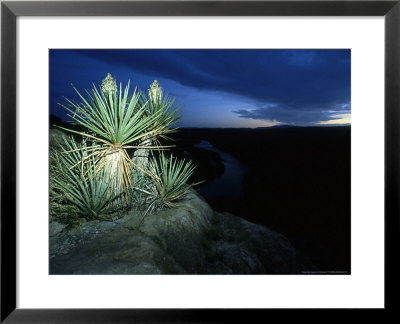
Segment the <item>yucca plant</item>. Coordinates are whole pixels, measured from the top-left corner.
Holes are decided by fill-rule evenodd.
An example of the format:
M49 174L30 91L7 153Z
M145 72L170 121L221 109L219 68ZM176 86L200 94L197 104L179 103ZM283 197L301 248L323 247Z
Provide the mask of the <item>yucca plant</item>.
M147 105L145 105L145 98L141 100L142 105L146 107L146 114L149 116L157 116L155 123L149 128L154 129L160 124L165 130L159 137L168 140L172 140L166 135L171 133L176 132L177 128L173 127L180 118L180 107L175 104L175 99L171 98L167 95L164 95L161 87L157 80L156 80L150 85L150 89L148 89L148 96ZM156 137L155 140L159 140Z
M164 110L160 110L151 114L147 113L148 101L143 102L142 98L139 92L135 90L132 95L129 95L129 83L122 91L122 84L118 90L114 79L109 74L103 81L100 90L95 85L91 91L86 91L86 99L75 87L74 89L82 101L81 105L66 99L69 105L63 106L71 113L70 117L79 125L83 126L86 131L82 132L64 128L65 130L79 134L98 143L90 148L90 156L95 159L97 168L96 173L103 172L107 177L112 191L117 195L129 191L132 185L132 172L137 169L146 172L140 165L132 166L132 162L126 150L132 148L138 150L145 146L141 144L144 140L156 138L170 132L169 125L173 122L173 118L163 119ZM146 145L146 149L161 149L166 147ZM161 118L164 122L160 122Z
M64 139L63 151L54 150L51 152L50 171L51 176L50 183L50 200L53 201L63 202L63 204L59 204L64 210L60 210L60 214L69 206L74 207L70 210L76 210L79 216L88 219L92 219L101 218L105 215L113 212L122 207L118 201L119 196L109 190L110 180L105 173L99 172L96 164L96 160L85 140L78 145L72 137L69 139ZM54 203L53 207L58 207Z
M140 144L143 148L138 150L134 153L133 160L140 168L147 169L149 160L149 151L148 147L155 146L160 149L164 148L159 139L172 140L167 135L176 132L175 124L181 117L179 114L180 110L180 106L174 105L175 99L170 98L168 95L163 96L163 91L156 79L150 86L148 90L148 97L143 93L141 94L140 105L145 108L145 115L149 117L152 116L157 116L149 127L149 131L155 130L160 127L164 130L158 136L147 136L143 138Z
M156 192L153 193L154 198L149 207L151 209L160 209L166 207L173 208L178 206L178 201L182 199L189 189L201 182L188 184L189 179L195 170L196 166L191 161L183 159L179 160L175 157L171 155L170 158L166 157L164 153L161 153L157 161L153 161L151 164L151 175L154 181Z
M173 157L167 158L161 151L170 147L162 144L161 140L169 140L168 135L176 130L175 123L180 118L179 109L171 98L163 95L162 89L157 81L152 82L147 96L135 89L133 94L129 94L129 83L122 91L122 84L118 89L115 81L109 73L99 88L95 87L84 96L74 87L82 103L76 103L68 99L64 106L78 126L83 127L83 131L61 128L81 136L85 140L78 146L75 141L66 141L64 151L54 154L54 164L53 195L57 199L65 199L79 210L80 214L87 218L99 217L104 214L132 203L137 206L145 205L149 211L166 207L176 207L177 203L194 184L186 184L196 168L191 162L184 160L180 161ZM149 159L149 154L153 149L158 151L158 159ZM135 150L132 158L128 153L129 149Z
M147 204L151 203L152 198L153 194L152 193L152 189L154 186L154 182L152 178L148 174L141 172L133 172L133 175L131 191L131 198L135 206L143 206Z

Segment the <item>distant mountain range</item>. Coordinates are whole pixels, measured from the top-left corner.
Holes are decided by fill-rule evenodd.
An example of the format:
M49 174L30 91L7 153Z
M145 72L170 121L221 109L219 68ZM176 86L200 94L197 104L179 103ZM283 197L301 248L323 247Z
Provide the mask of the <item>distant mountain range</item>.
M285 129L289 128L320 127L349 127L350 125L312 125L302 126L296 125L282 124L281 124L273 126L252 128L255 129L259 130L266 129ZM67 122L61 119L60 117L50 114L49 123L50 121L50 126L55 126L53 125L65 127L73 125L76 122ZM180 129L220 129L217 127L180 127ZM253 129L251 128L244 127L240 128L222 127L225 129Z
M281 124L277 125L268 127L258 127L255 129L268 129L275 128L273 129L280 128L301 128L308 127L306 128L313 127L348 127L351 125L333 125L335 124L329 125L324 124L318 125L310 125L304 126L294 125Z
M258 127L255 129L262 129L279 128L294 128L303 127L301 126L292 125L284 124L280 124L278 125L266 127Z

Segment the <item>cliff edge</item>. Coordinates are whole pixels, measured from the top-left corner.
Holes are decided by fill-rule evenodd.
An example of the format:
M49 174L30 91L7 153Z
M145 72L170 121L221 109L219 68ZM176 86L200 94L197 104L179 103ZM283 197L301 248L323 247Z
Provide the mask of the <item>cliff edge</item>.
M185 197L179 208L162 210L143 217L141 213L133 210L115 221L95 221L85 222L79 228L69 229L57 222L50 222L50 274L296 274L316 270L315 266L301 255L284 236L260 225L254 224L228 213L215 213L206 202L192 189Z

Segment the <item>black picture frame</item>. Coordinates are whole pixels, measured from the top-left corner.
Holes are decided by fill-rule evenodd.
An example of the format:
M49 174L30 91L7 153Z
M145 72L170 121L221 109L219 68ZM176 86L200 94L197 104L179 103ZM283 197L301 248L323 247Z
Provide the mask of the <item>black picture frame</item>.
M160 309L16 309L16 165L17 161L16 152L16 20L18 16L213 16L384 16L385 20L385 255L385 310L379 310L376 316L381 319L382 311L395 311L397 306L396 296L399 288L397 268L394 264L399 255L399 170L400 144L399 139L400 109L400 0L388 1L284 1L261 1L105 1L99 2L77 1L1 1L1 8L1 318L1 322L10 323L129 323L158 322L190 323L207 322L230 322L243 321L243 315L252 323L267 315L265 310L238 310L216 309L212 310ZM308 311L294 310L301 316L308 316ZM268 310L274 312L279 310Z

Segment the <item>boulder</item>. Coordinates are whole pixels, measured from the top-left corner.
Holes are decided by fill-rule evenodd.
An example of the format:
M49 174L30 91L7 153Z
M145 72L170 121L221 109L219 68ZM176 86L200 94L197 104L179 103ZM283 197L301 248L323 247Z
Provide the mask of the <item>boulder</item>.
M214 273L215 269L219 269L227 273L238 274L298 274L304 271L316 270L315 266L293 247L286 237L263 226L252 223L228 213L214 213L213 226L210 233L211 239L209 253L211 253L210 262L207 273ZM224 271L221 268L221 263L223 266Z
M146 215L135 210L130 211L122 218L106 226L99 221L94 225L86 223L81 229L70 230L67 238L65 230L50 241L50 245L58 239L64 242L73 237L74 244L71 248L63 247L64 253L54 252L50 260L50 274L57 274L254 274L295 274L317 269L294 248L286 237L263 226L252 223L228 213L216 213L210 207L195 191L191 189L177 208L162 210ZM89 240L87 228L91 228Z
M50 274L181 274L185 272L178 263L170 256L163 251L151 238L135 230L120 229L107 233L103 233L88 243L72 250L68 253L51 259L50 264Z
M166 209L147 215L143 218L143 216L136 213L125 223L125 227L132 229L136 229L154 240L170 255L174 257L188 273L199 273L205 265L205 255L203 246L206 239L206 233L209 229L211 225L211 219L214 213L210 206L193 190L186 195L185 199L178 208Z
M66 226L66 225L60 223L55 221L51 221L49 225L49 235L50 237L54 236L58 234L67 227Z

